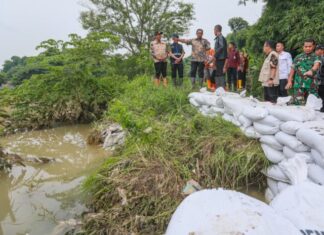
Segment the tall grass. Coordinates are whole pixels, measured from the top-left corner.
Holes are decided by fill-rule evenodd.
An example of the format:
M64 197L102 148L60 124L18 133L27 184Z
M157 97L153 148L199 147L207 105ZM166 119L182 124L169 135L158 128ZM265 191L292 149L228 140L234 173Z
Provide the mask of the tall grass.
M126 145L121 149L95 174L85 182L84 187L89 194L89 205L96 214L86 218L85 228L88 234L160 234L164 232L171 215L183 198L182 190L187 180L194 179L206 188L217 187L223 187L233 189L241 189L252 185L260 185L265 181L260 172L268 163L265 159L259 145L256 141L247 139L238 128L220 118L210 119L202 116L188 104L187 98L190 88L186 85L183 89L177 90L172 87L165 88L153 86L148 77L139 77L127 86L125 94L114 101L106 115L106 120L120 123L129 133Z

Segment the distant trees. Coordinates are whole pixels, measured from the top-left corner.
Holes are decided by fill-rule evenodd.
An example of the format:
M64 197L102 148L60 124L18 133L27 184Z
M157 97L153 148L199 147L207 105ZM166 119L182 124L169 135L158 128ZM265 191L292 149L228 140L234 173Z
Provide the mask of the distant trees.
M172 0L89 0L92 4L88 11L81 12L81 20L84 28L92 31L101 32L108 32L121 38L121 47L126 49L133 54L138 53L142 47L148 45L149 42L155 31L159 30L164 32L168 37L173 33L183 34L188 30L194 17L193 5L188 3L183 3L182 1Z

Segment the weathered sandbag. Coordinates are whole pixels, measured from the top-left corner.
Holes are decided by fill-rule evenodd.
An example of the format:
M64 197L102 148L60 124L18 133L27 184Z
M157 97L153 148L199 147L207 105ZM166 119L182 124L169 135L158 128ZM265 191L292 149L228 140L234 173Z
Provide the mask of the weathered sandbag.
M278 181L276 181L271 178L267 178L267 185L268 187L271 191L274 196L276 196L279 192L278 185Z
M311 109L306 108L302 106L278 106L274 105L272 106L267 106L267 110L268 109L270 114L274 116L280 120L285 122L290 121L295 121L300 122L311 121L315 119L316 118L315 111Z
M301 182L305 182L307 178L308 168L305 159L301 158L295 158L297 157L286 160L285 160L279 163L278 165L286 176L288 177L289 181L288 183L295 185Z
M255 131L254 127L252 126L245 128L241 127L242 132L246 135L245 136L249 137L250 138L257 139L261 137L261 135Z
M300 230L300 234L307 235L320 235L324 234L324 218L323 214L324 210L324 187L317 185L313 183L304 183L292 186L287 188L274 198L274 199L269 205L274 208L279 215L288 219Z
M322 156L321 155L319 152L314 149L311 150L311 155L313 159L316 164L324 169L324 157Z
M276 181L280 181L288 183L290 183L289 179L285 174L283 170L277 165L273 165L269 167L264 171L261 171L265 174L264 175Z
M297 139L295 136L289 135L283 132L278 132L275 136L276 140L283 145L287 146L297 152L305 152L310 151L310 148Z
M324 128L316 128L318 127L309 128L303 127L298 130L296 134L297 138L304 143L317 151L322 155L320 156L324 156Z
M283 150L283 145L280 144L273 135L263 135L262 137L261 135L260 142L269 146L274 149L279 151Z
M315 183L322 185L324 185L324 169L319 166L315 164L308 164L308 177Z
M274 198L275 196L270 189L271 188L267 188L265 191L265 196L266 202L270 203Z
M273 116L272 115L268 115L263 119L257 121L257 122L263 125L269 126L272 127L279 127L280 125L281 123L282 125L282 121L281 121Z
M215 107L211 107L210 109L210 113L211 112L215 114L224 114L224 109L222 108Z
M283 106L285 106L291 101L292 97L290 96L286 96L288 97L278 97L276 105Z
M282 152L275 149L266 144L261 144L261 146L264 152L267 159L271 162L275 164L279 163L280 162L285 159L285 158Z
M278 188L279 193L280 193L286 189L287 188L291 186L290 184L283 182L278 182L277 186Z
M220 189L216 190L205 190L194 193L187 197L178 207L173 215L166 231L166 235L188 235L192 234L201 235L223 235L227 234L264 235L300 235L300 233L289 221L282 217L277 215L271 207L264 203L258 200L238 192Z
M309 94L308 98L307 96L307 101L305 107L310 108L308 109L319 110L322 108L322 100L321 98L317 98L315 95L311 94Z
M195 107L199 107L201 105L197 102L196 101L194 98L190 98L189 100L190 104L191 104Z
M256 131L262 135L273 135L277 133L278 131L279 133L279 126L274 127L262 124L258 122L254 122L253 125Z
M252 126L253 122L249 119L243 115L241 115L238 117L238 121L241 123L242 127L246 128Z
M246 106L248 107L244 107L242 114L249 119L253 121L258 121L263 119L267 117L269 113L268 114L268 110L262 107L258 107Z
M303 123L302 122L292 121L287 121L289 122L282 123L280 126L280 130L285 133L291 135L296 135L296 133L303 125Z
M223 115L223 119L229 122L230 122L235 125L239 127L240 126L241 126L240 122L235 119L235 117L226 113Z
M242 113L243 109L247 107L249 102L248 100L243 99L239 97L230 97L226 96L222 98L224 106L225 113L229 114L230 115L234 115L234 114L238 116Z

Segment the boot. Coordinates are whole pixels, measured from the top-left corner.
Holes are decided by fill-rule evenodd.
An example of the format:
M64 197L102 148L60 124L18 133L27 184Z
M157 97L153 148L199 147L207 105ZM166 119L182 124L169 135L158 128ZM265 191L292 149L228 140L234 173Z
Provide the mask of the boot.
M207 83L207 89L210 90L212 89L212 84L210 80L208 78Z
M158 87L160 84L160 79L154 79L154 84Z
M211 83L211 90L213 93L216 89L216 84L215 83Z

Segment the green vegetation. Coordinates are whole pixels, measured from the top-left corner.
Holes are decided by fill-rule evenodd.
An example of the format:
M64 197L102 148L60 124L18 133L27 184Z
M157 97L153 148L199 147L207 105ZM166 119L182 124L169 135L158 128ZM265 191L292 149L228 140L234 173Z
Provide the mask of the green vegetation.
M187 97L190 90L189 85L181 90L176 90L172 87L162 88L153 86L148 77L142 76L128 84L123 95L115 99L105 117L105 121L117 122L127 129L129 133L126 146L116 152L98 172L88 179L84 186L89 195L89 205L97 214L86 220L85 228L88 234L129 234L133 232L141 234L163 234L172 213L183 198L182 190L187 180L194 179L206 188L219 187L234 189L246 188L250 185L262 185L264 179L260 172L268 164L258 143L245 137L238 128L220 118L212 119L203 117L192 107L188 104Z

